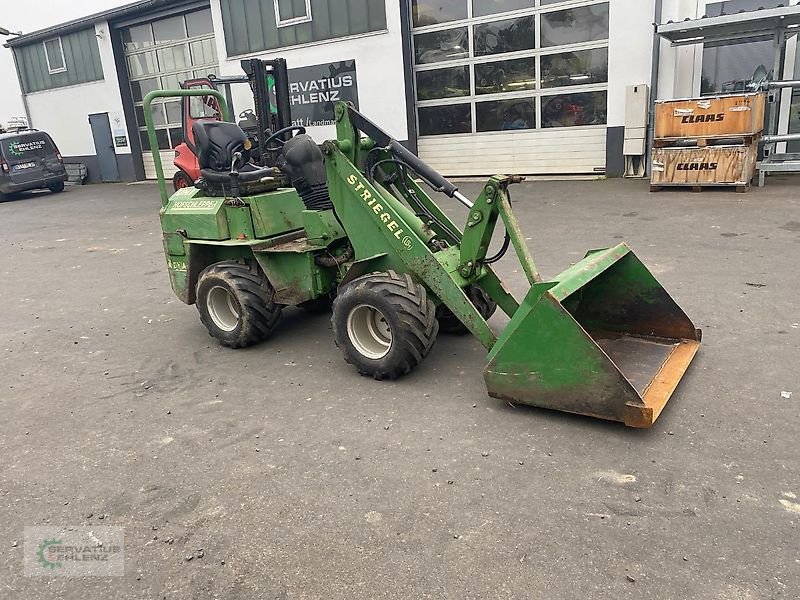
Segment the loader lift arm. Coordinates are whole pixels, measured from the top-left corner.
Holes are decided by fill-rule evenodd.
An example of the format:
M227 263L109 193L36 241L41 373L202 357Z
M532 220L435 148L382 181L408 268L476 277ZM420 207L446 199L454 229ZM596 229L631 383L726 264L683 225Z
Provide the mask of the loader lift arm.
M351 236L358 261L379 257L376 266L387 266L412 274L473 333L489 352L484 378L490 396L516 402L624 422L633 427L651 427L675 389L700 345L701 333L626 244L588 252L585 258L550 280L542 280L512 209L508 187L522 178L500 175L490 178L474 204L462 196L459 189L348 104L340 103L336 109L338 141L325 143L331 196L347 230L368 230L364 217L373 218L374 198L381 198L380 208L393 207L391 218L401 220L410 242L406 248L384 230L383 245L359 245L358 236ZM506 290L491 266L512 244L531 287L521 304ZM478 283L512 320L497 337L463 290ZM457 200L470 210L464 230L457 229L409 174L411 170L433 188ZM500 255L486 257L499 218L505 224L506 236Z
M427 225L450 244L460 245L459 274L470 283L478 283L510 318L518 309L519 303L505 287L489 265L487 254L499 217L506 227L505 249L510 242L514 248L530 284L542 281L512 209L508 186L523 181L520 177L496 176L491 179L474 203L459 193L458 187L436 171L349 104L347 104L345 120L344 105L338 105L342 113L338 123L350 122L338 131L339 140L350 132L350 144L345 144L343 149L353 163L361 166L368 176L375 165L381 166L386 175L381 182L385 185L390 183L411 207L418 205L431 220ZM411 170L435 190L455 199L471 211L463 231L455 226L443 211L425 192L407 171ZM369 161L369 156L376 151L380 152L378 160ZM360 132L369 137L365 145L361 140ZM455 314L463 321L466 315ZM502 251L497 256L498 260L506 252Z

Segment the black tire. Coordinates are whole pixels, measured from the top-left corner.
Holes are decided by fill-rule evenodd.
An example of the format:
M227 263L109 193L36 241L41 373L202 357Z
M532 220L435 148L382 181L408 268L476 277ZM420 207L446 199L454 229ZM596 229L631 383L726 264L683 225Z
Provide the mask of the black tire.
M49 192L54 193L60 193L64 191L65 187L65 183L63 181L59 181L48 185Z
M361 375L372 377L377 380L394 379L409 373L428 355L435 342L439 327L435 314L435 304L428 298L424 287L414 281L410 276L391 271L359 277L342 288L333 303L332 327L336 344L343 353L346 362L355 366ZM371 325L362 323L371 319Z
M495 312L497 308L496 302L480 287L476 285L469 285L464 290L467 296L484 319L488 320ZM442 303L439 308L437 317L440 325L440 330L445 333L455 335L463 335L470 332L453 313Z
M188 187L194 187L194 182L188 174L181 170L177 171L173 178L173 187L175 191Z
M197 298L196 302L201 321L211 336L217 339L222 345L234 348L243 348L260 342L268 338L274 331L280 318L282 307L274 302L275 291L264 274L255 262L221 262L206 268L199 277L196 289Z

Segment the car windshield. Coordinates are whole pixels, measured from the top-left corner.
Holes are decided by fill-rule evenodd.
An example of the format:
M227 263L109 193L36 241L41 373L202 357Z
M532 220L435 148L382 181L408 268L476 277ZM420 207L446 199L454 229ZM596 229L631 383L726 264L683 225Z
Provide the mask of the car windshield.
M6 137L0 141L0 149L7 161L12 162L44 157L55 153L55 148L50 138L46 134L40 133L35 134L22 134L18 136Z

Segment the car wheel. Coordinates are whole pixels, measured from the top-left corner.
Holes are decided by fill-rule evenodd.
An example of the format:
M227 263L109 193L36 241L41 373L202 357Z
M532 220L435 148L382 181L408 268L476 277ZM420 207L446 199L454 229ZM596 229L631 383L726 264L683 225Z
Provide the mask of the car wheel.
M64 191L65 187L65 183L62 181L58 181L58 182L48 185L48 188L51 193L59 193Z
M174 190L177 191L184 188L191 187L194 185L194 182L188 174L183 171L178 171L173 178L173 182Z

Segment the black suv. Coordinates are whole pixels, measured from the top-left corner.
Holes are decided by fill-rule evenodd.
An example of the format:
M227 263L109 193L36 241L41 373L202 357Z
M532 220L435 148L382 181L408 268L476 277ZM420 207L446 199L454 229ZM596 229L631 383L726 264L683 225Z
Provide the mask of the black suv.
M52 139L47 133L36 130L26 130L17 132L0 134L0 195L36 189L47 188L55 194L64 190L64 183L68 178L61 154Z

